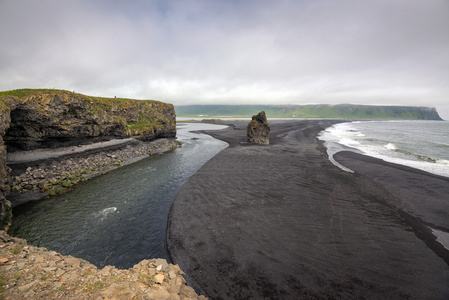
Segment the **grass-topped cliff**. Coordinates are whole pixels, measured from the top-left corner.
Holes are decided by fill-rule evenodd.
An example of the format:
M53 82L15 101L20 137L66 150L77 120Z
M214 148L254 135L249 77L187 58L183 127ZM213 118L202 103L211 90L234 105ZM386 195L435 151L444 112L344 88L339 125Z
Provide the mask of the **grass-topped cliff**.
M22 89L0 92L0 109L10 112L10 118L11 122L9 128L5 133L5 142L11 150L18 149L26 150L35 148L74 144L113 138L135 137L144 140L151 140L162 137L172 137L176 136L175 115L173 105L151 100L136 100L120 98L105 98L88 96L63 90L41 89Z
M383 106L353 105L349 104L333 105L319 104L321 105L201 105L177 106L176 110L178 117L251 117L256 111L265 111L269 118L327 118L364 120L369 119L391 119L414 120L442 120L435 109L426 107L396 106Z

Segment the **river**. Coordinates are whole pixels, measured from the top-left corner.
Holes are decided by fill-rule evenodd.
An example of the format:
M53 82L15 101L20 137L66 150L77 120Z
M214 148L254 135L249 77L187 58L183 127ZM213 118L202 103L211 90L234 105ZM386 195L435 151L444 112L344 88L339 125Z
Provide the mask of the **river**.
M123 268L129 268L143 259L156 258L167 258L165 243L167 217L171 206L182 185L205 163L211 158L227 147L227 143L213 138L208 135L190 132L200 130L219 130L227 126L196 123L180 123L177 127L177 138L183 143L182 147L161 155L154 156L120 168L81 184L72 191L46 200L27 203L14 208L14 216L10 234L27 240L30 244L56 251L64 255L70 255L84 259L99 267L110 265Z

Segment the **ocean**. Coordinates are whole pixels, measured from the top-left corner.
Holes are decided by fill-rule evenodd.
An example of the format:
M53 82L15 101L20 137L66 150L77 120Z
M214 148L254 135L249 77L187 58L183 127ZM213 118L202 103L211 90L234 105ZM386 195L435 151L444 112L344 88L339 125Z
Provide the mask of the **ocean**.
M340 123L330 127L320 133L319 139L324 141L328 151L329 158L334 164L351 173L353 171L341 165L333 159L333 155L338 152L343 150L356 152L394 163L408 166L442 176L449 177L449 121L357 121L355 122Z

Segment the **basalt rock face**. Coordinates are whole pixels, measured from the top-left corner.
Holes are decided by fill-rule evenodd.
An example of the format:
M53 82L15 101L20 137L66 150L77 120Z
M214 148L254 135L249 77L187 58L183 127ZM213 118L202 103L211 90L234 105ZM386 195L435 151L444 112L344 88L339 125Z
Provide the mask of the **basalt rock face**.
M11 124L5 135L5 142L10 152L17 150L33 150L31 149L75 145L117 138L135 137L144 140L153 140L157 138L175 137L176 133L175 122L175 114L173 105L155 101L144 101L125 99L112 99L91 97L66 91L54 91L50 90L31 93L19 98L14 96L4 97L0 96L0 100L6 98L9 103Z
M264 144L269 144L269 138L270 126L267 121L267 118L264 111L260 111L257 115L253 115L251 121L247 127L247 139L249 143Z
M9 187L8 182L10 170L6 165L7 158L7 154L6 147L2 138L0 136L0 229L7 228L11 225L11 204L7 199L6 201L6 196L9 191ZM0 106L0 133L4 133L9 126L10 121L10 117L9 110L6 106Z
M113 139L134 137L141 140L148 141L160 138L171 138L176 136L176 118L173 105L151 100L138 100L92 97L67 91L55 90L25 90L0 92L0 222L0 228L8 228L10 216L10 206L5 197L9 190L8 180L10 171L6 164L7 152L66 146L71 146Z

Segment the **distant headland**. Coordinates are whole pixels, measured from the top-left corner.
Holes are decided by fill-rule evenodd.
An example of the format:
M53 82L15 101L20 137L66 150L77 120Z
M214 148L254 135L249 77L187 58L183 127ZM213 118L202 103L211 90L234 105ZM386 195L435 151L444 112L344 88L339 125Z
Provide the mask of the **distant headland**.
M198 105L176 106L175 109L178 117L250 117L256 111L265 111L270 118L312 118L335 119L368 120L374 119L379 120L388 120L392 119L403 120L442 120L435 108L427 107L401 106L384 106L364 105L342 104L337 105L319 104L314 105Z

